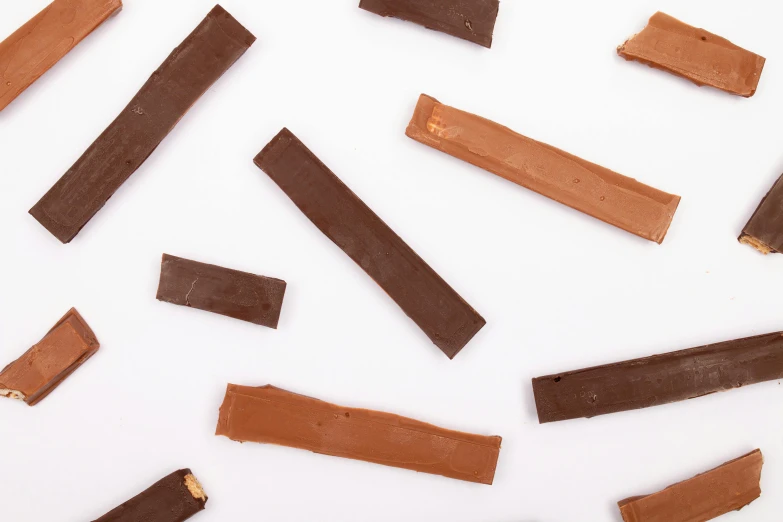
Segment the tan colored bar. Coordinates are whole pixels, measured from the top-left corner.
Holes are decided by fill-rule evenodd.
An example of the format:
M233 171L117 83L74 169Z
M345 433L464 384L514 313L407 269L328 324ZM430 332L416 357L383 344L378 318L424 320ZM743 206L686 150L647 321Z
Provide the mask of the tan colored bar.
M552 146L530 139L489 120L442 104L432 97L421 95L412 119L406 131L407 136L417 141L475 165L531 190L648 240L662 243L680 200L679 196L672 195L642 184L632 179L574 156Z
M271 386L249 387L229 384L220 411L216 433L236 441L274 444L308 450L318 453L364 461L439 475L471 482L492 484L499 454L501 438L496 436L481 436L449 430L392 414L368 410L343 407L289 392Z

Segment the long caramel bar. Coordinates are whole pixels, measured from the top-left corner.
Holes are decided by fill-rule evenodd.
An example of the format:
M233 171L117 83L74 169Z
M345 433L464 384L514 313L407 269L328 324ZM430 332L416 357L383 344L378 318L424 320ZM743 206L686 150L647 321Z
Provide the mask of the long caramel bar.
M642 184L632 179L574 156L554 147L528 138L489 120L442 104L432 97L421 95L406 133L410 138L489 171L506 179L596 218L646 239L662 243L680 200L679 196L672 195Z
M220 410L216 433L240 442L268 443L308 450L318 453L364 461L444 476L466 481L492 485L502 439L497 436L481 436L449 430L392 414L362 409L347 408L285 391L271 386L251 387L229 384Z
M658 12L651 17L647 26L642 32L629 39L617 49L619 55L629 61L634 60L671 73L686 79L700 86L711 86L732 94L748 97L752 96L757 88L765 62L765 58L737 46L725 39L702 29L693 27L661 12Z
M288 129L284 129L255 157L255 164L270 176L312 222L378 283L403 310L448 357L453 358L485 324L484 319L467 303L387 225L366 205L300 141Z
M744 386L783 378L783 331L735 340L623 362L546 376L533 379L533 390L540 423L595 416L671 403Z
M0 43L0 111L10 103L108 18L122 8L122 0L56 0Z
M762 200L754 213L744 228L739 238L740 243L749 245L764 254L783 252L783 176L781 176Z
M750 453L697 476L669 487L655 494L630 498L618 503L624 522L705 522L730 512L741 509L761 496L760 480L763 463L762 453L758 449Z
M95 335L76 309L71 309L56 324L41 341L24 353L21 357L4 368L0 374L0 396L22 400L31 406L37 404L57 387L73 372L98 351L100 345Z
M216 6L189 36L169 56L115 120L37 204L30 210L30 214L63 243L69 243L106 202L152 153L197 100L216 82L255 41L255 37L220 6Z

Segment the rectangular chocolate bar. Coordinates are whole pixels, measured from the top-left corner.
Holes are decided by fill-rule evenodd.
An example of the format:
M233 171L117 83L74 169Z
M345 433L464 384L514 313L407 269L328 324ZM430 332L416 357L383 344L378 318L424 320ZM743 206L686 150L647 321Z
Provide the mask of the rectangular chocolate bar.
M192 473L190 469L183 469L170 474L154 484L146 490L104 515L92 522L183 522L204 509L208 498L200 484Z
M309 219L380 285L403 310L449 358L453 358L485 324L485 320L464 300L300 141L288 129L283 129L255 158L255 164L270 176Z
M42 340L27 351L21 357L4 368L0 374L0 396L21 400L32 406L41 401L66 379L72 373L96 353L100 345L93 332L78 312L73 307L61 318Z
M624 522L705 522L735 510L740 510L761 496L760 481L763 459L759 449L697 476L669 487L655 494L630 498L618 503Z
M122 0L56 0L0 43L0 111L10 103L108 18L122 8Z
M318 453L397 467L472 482L492 485L502 439L496 436L481 436L449 430L392 414L368 410L343 407L289 392L271 386L249 387L229 384L220 411L216 433L236 441L274 444L307 450Z
M160 279L157 295L158 300L211 312L272 328L277 328L286 286L284 281L185 259L164 254L162 259Z
M540 423L544 423L606 414L655 406L694 398L757 383L783 378L783 331L725 342L575 371L550 375L533 379L533 390Z
M732 94L749 97L755 94L766 59L737 46L725 39L699 28L695 28L661 12L658 12L651 17L647 26L642 32L629 39L617 49L619 55L629 61L635 60L654 68L666 71L686 79L700 86L711 86Z
M755 248L763 254L776 253L783 251L783 176L781 176L762 200L758 207L744 228L739 238L740 243L747 244Z
M528 138L489 120L442 104L432 97L421 95L406 133L412 139L472 164L600 220L646 239L659 243L663 241L679 203L680 197L663 192L551 146Z
M150 155L193 105L234 63L256 39L220 6L216 6L190 35L172 53L147 82L124 110L84 154L31 210L30 214L63 243L69 243L107 201Z
M470 41L488 48L491 47L494 28L499 8L499 0L360 0L359 7L370 12L386 17L393 17L415 23L422 26Z

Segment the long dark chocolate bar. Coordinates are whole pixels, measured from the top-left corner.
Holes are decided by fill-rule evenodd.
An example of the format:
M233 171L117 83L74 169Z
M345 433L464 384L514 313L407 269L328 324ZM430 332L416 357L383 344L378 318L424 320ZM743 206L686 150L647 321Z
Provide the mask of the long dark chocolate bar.
M533 389L540 423L595 416L665 404L758 383L783 378L783 331L748 338L730 341L623 362L541 377L533 379Z
M774 253L779 253L783 251L783 176L781 176L762 200L758 207L744 228L739 238L741 243L750 245L765 254Z
M216 6L190 35L172 53L147 82L124 110L83 155L29 212L62 243L69 243L107 201L140 166L170 132L191 107L231 66L255 42L255 37L220 6Z
M489 48L491 47L494 28L499 8L499 0L360 0L360 8L385 17L392 17L416 23L425 27L467 40Z
M183 469L170 474L143 492L92 522L183 522L204 509L208 499L199 482L189 469Z
M334 174L287 129L283 129L255 158L255 164L270 176L312 222L378 283L403 310L449 358L453 358L485 324L485 320L471 307L429 266Z
M156 299L174 304L200 309L272 328L277 328L286 286L285 281L202 263L164 254L162 259L160 281Z

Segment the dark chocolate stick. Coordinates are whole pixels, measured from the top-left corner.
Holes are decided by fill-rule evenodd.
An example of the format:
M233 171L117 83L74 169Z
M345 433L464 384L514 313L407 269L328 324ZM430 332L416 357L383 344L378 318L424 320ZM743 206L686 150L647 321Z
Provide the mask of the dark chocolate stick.
M781 176L762 200L758 207L744 228L739 238L741 243L750 245L764 254L783 252L783 176Z
M202 263L164 254L162 259L160 280L157 296L158 300L208 311L272 328L277 328L286 286L285 281Z
M748 338L730 341L623 362L541 377L533 379L533 389L540 424L584 417L589 417L671 403L752 384L783 378L783 331Z
M359 7L370 12L386 17L392 17L416 23L425 27L467 40L485 47L491 47L494 28L499 8L499 0L360 0Z
M173 52L147 82L124 110L83 155L29 212L62 243L69 243L107 201L150 155L193 105L231 66L256 39L220 6L216 6L190 35Z
M288 129L283 129L255 158L255 164L270 176L312 222L378 283L403 310L449 358L453 358L485 324L485 320L471 307L391 229L309 150Z
M205 508L208 498L198 481L189 469L183 469L170 474L153 485L143 492L92 522L183 522Z

